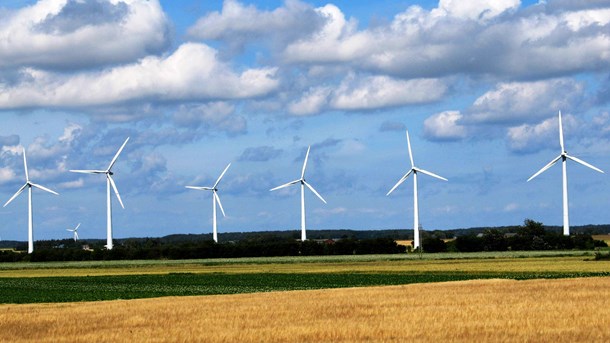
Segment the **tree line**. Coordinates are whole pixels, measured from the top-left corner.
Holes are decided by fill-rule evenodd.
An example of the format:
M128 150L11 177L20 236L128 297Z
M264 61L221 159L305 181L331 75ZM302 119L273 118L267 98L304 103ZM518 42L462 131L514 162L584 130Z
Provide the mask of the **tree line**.
M599 240L594 240L590 234L581 232L570 236L565 236L556 230L547 230L543 224L530 219L526 219L523 225L516 228L513 233L497 229L486 229L481 233L475 234L473 233L459 236L453 240L447 241L437 236L433 233L429 233L422 238L423 251L431 253L438 252L470 252L493 251L506 251L510 250L519 251L544 250L570 250L574 249L583 250L592 250L599 247L607 247L606 242Z
M406 246L398 245L393 238L355 239L348 238L336 240L310 240L302 242L291 239L270 239L262 240L258 239L233 242L217 243L212 240L186 241L175 243L168 243L154 238L126 240L114 246L112 250L104 249L100 242L89 250L82 250L82 243L67 240L55 241L40 241L32 254L13 251L0 251L0 262L9 262L28 261L33 262L56 261L122 260L163 259L193 259L216 258L258 257L289 256L338 255L367 254L394 254L406 252Z

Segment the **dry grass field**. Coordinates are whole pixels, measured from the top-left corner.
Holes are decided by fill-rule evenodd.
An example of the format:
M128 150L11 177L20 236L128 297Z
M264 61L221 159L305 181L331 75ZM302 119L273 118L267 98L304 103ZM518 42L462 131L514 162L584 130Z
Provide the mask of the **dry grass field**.
M610 342L610 278L570 279L517 281L507 280L478 280L458 282L381 287L302 291L196 297L175 297L122 301L27 305L0 305L0 341L35 342L251 342L404 342L412 340L434 342L452 341L465 342Z
M207 264L201 260L193 262L155 261L156 263L138 265L132 260L129 265L115 264L111 261L94 267L86 263L34 264L29 268L0 268L0 278L23 277L126 275L182 273L341 273L418 272L480 272L484 271L505 272L605 272L610 271L610 261L590 261L593 257L575 256L533 257L522 258L506 257L486 258L412 259L393 259L387 260L383 257L366 255L326 260L316 256L304 263L299 259L287 262L279 258L265 258L263 263L244 263L252 259L243 259L239 262ZM21 266L21 264L8 264L12 266ZM461 256L471 256L462 252ZM442 254L429 254L436 257ZM396 256L410 256L405 254ZM455 254L447 256L459 256Z

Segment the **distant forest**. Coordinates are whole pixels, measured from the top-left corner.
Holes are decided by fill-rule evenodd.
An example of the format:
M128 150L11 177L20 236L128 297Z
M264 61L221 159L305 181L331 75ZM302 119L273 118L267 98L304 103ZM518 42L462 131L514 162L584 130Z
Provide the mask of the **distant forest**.
M296 230L228 233L219 233L219 243L213 242L211 234L177 234L154 238L139 238L115 239L115 246L113 250L104 249L105 239L88 239L75 242L71 239L35 241L35 252L29 255L24 253L27 243L15 241L0 241L0 262L19 261L66 261L140 259L180 259L279 256L404 253L413 249L409 246L399 245L396 241L413 239L413 230L308 230L310 240L303 242L299 240L300 232ZM593 249L607 246L605 242L594 240L591 235L610 233L610 225L591 225L571 227L572 236L568 237L561 235L562 228L557 226L545 226L541 223L527 219L522 226L496 227L486 227L451 230L421 230L421 242L425 253L487 251Z

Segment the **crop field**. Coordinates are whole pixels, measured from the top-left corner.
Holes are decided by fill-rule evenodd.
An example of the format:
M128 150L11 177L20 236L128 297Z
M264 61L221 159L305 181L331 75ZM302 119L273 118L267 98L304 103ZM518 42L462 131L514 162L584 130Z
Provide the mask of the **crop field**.
M590 252L528 252L513 253L431 254L422 259L415 258L411 255L380 255L262 258L170 261L122 261L43 263L0 263L0 303L28 303L88 301L158 297L248 293L409 284L478 279L512 279L516 280L610 276L610 261L594 261Z
M401 342L409 341L500 342L610 342L610 277L520 281L493 279L389 286L191 297L169 297L148 299L52 304L0 305L0 341L47 342L161 342L203 341L208 342Z

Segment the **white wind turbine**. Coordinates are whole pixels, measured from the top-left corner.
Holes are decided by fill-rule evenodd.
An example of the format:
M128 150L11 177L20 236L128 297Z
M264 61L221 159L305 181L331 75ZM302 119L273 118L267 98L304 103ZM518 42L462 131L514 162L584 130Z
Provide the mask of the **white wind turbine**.
M24 147L23 152L24 166L26 179L26 183L4 204L4 208L10 203L17 197L27 188L28 190L28 253L32 253L34 249L33 242L33 218L32 195L32 187L34 187L56 195L58 195L58 193L40 185L34 183L30 181L29 176L27 164L26 152Z
M113 243L112 239L113 235L112 230L112 213L111 196L111 192L110 188L112 187L121 206L124 210L124 206L115 183L112 177L113 173L111 170L123 149L129 140L129 136L117 152L106 170L70 170L70 172L90 174L105 174L107 181L107 241L106 248L110 251L113 247Z
M73 229L65 229L68 230L66 231L73 232L73 237L74 241L77 241L79 238L78 233L77 231L81 224L80 223Z
M224 217L225 213L223 208L219 197L217 193L218 189L217 187L226 172L229 168L231 164L229 163L218 178L214 185L211 187L206 187L186 186L186 188L198 190L203 190L212 191L213 193L213 240L218 243L217 230L217 220L216 207L217 202Z
M567 177L567 170L566 161L569 159L601 173L605 173L602 170L576 157L569 155L565 149L564 144L562 122L561 112L560 110L558 115L559 121L559 136L561 151L560 155L558 156L542 168L528 179L528 182L548 169L560 160L562 161L563 208L563 234L568 237L570 233L569 226L568 200Z
M310 184L306 182L304 177L310 150L311 147L309 146L307 151L303 165L300 179L295 180L285 184L281 185L270 190L271 191L277 190L283 188L299 183L301 184L301 240L304 241L306 240L305 209L305 191L304 187L306 186L321 200L326 204L326 201L322 197Z
M414 207L414 248L416 249L420 246L419 227L419 220L418 197L417 174L420 172L442 180L449 181L445 178L428 171L415 167L412 153L409 135L407 129L406 134L408 146L408 150L411 164L411 168L390 190L386 195L387 196L389 195L413 173L413 185Z

